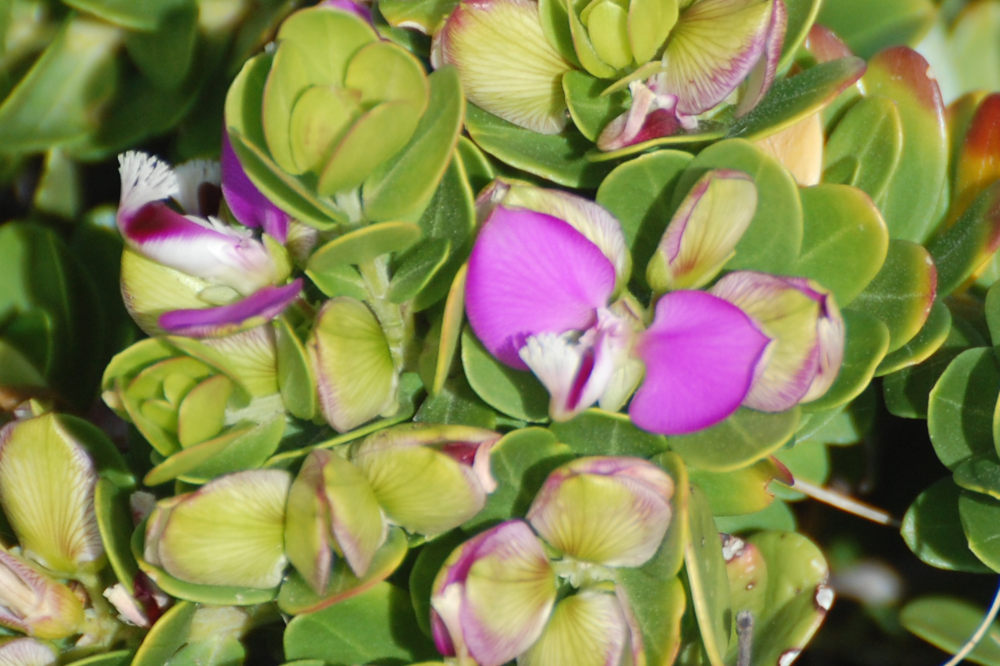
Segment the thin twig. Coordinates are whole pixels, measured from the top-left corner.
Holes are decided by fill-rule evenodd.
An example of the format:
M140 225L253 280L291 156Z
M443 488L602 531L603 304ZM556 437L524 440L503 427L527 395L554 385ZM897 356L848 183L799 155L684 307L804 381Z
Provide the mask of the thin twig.
M900 527L900 522L887 512L883 510L864 503L849 496L820 486L815 485L801 479L796 479L789 487L817 500L849 513L879 524L896 528Z
M947 661L942 664L942 666L954 666L958 664L968 656L989 630L1000 611L1000 588L999 586L994 596L992 604L986 615L975 632L964 644L960 650L956 653Z

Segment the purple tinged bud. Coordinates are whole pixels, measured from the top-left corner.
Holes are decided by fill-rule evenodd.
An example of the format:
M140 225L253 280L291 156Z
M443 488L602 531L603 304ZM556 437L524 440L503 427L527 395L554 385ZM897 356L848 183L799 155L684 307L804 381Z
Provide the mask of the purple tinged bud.
M43 639L61 639L80 632L84 619L84 610L81 602L71 590L20 558L0 547L0 625Z
M579 459L558 468L550 474L528 512L527 520L547 542L573 558L607 566L639 567L655 554L671 521L672 513L670 502L674 492L673 480L660 467L639 458L615 457L589 457Z
M472 659L481 666L499 666L525 652L541 635L556 599L556 578L539 540L524 521L513 520L501 524L465 542L449 556L434 582L431 599L433 636L438 649L447 656L457 656L459 661Z

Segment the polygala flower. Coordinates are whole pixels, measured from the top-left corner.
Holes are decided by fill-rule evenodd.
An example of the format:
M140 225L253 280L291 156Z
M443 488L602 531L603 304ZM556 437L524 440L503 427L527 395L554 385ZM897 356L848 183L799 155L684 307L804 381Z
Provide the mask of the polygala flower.
M774 341L765 363L744 402L745 406L764 411L777 412L820 397L827 391L837 376L844 353L845 327L833 295L811 280L804 278L778 276L751 271L736 271L725 276L711 288L714 294L738 306L748 313Z
M510 520L476 536L461 545L448 557L432 586L431 607L432 634L438 649L444 655L458 657L459 664L471 659L481 666L499 666L525 652L541 635L556 599L556 577L539 540L524 521Z
M286 255L279 242L266 235L258 240L250 228L229 225L217 218L220 181L218 165L201 161L191 162L174 169L151 155L134 151L120 155L121 197L116 220L128 251L123 255L122 286L124 301L138 323L150 333L169 332L195 336L220 335L273 318L298 297L302 285L301 278L284 285L290 269ZM230 156L226 160L227 180L221 184L236 215L283 237L288 220L281 221L280 214L260 208L260 197Z
M673 481L662 469L644 459L621 457L584 457L559 467L548 476L525 518L548 543L574 559L612 567L637 567L649 560L657 551L670 524L672 515L670 504L674 491Z
M732 413L744 399L769 339L741 309L711 294L695 291L675 291L662 296L656 304L654 319L646 331L638 332L635 321L621 313L629 308L610 301L617 287L615 263L596 245L566 221L549 214L497 205L485 220L470 257L466 287L466 308L471 328L489 352L510 367L533 371L551 395L550 414L554 419L565 420L601 399L614 384L616 373L636 359L645 366L645 376L630 405L629 413L639 427L663 434L686 433L712 425Z

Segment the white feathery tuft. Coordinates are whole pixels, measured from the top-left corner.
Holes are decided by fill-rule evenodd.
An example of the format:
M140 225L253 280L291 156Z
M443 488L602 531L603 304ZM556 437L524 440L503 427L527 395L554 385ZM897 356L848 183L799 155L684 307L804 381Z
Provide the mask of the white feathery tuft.
M199 214L199 189L202 184L207 183L217 186L221 184L221 167L217 161L203 160L191 160L176 167L175 172L178 188L175 198L185 213L194 214Z
M170 165L154 156L138 151L129 151L119 155L119 170L121 178L121 192L119 208L119 214L134 212L148 203L162 200L176 196L179 189L177 176Z

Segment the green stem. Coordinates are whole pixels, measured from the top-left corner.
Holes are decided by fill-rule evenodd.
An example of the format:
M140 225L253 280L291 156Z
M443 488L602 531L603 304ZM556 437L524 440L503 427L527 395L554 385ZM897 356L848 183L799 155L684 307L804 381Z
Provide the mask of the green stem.
M405 306L391 302L388 298L388 293L390 280L388 255L382 255L373 260L359 264L358 268L369 293L368 303L382 327L395 370L399 375L407 366L413 351L409 348L413 341L412 329L413 325L412 318Z

